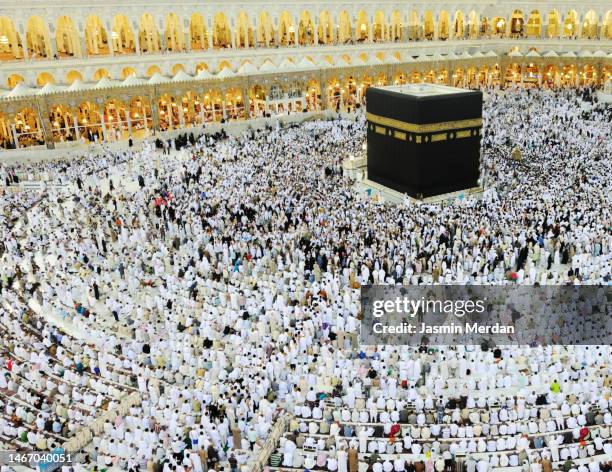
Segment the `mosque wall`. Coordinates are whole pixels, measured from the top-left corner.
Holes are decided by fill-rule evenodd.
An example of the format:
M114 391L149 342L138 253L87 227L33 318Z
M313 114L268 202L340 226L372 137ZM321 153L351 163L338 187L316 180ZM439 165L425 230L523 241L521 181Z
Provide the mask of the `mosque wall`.
M361 105L367 88L375 84L432 82L465 87L494 86L531 86L554 87L601 85L612 76L612 13L607 2L593 1L570 6L566 3L464 1L400 3L386 0L376 2L315 1L285 4L250 1L205 3L183 2L106 2L102 5L65 1L51 2L31 1L5 1L0 8L0 115L0 147L9 147L85 139L124 139L128 136L198 125L209 122L307 110L344 109Z
M70 141L116 140L151 135L155 129L163 131L202 125L207 123L317 110L345 110L363 106L366 89L372 85L412 83L435 83L463 87L545 87L552 88L597 85L612 77L612 62L605 58L499 57L486 58L412 62L389 65L369 65L275 73L228 77L222 81L212 78L203 80L187 77L180 81L170 80L156 84L145 83L132 85L85 88L80 90L2 98L0 117L0 145L5 148L23 147Z

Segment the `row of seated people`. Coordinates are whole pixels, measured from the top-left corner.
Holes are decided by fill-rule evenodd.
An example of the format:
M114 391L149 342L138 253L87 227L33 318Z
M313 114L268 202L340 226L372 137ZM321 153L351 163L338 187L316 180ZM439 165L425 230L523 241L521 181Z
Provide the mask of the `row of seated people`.
M0 442L8 448L22 450L32 449L50 450L63 444L79 430L91 423L94 419L118 404L119 400L134 388L102 377L99 369L91 365L85 349L74 352L71 338L64 335L35 314L20 296L18 290L28 282L17 277L11 284L12 291L4 290L2 294L4 298L0 306L0 331L2 363L0 367Z
M518 467L523 463L545 460L558 466L573 461L586 460L597 465L612 453L608 438L603 439L601 435L604 429L609 433L609 428L589 427L577 432L564 431L553 434L533 435L524 434L520 435L467 441L451 442L441 439L421 440L415 441L400 428L392 428L392 434L386 436L382 428L375 431L366 426L357 428L357 436L344 436L345 432L335 423L336 428L330 428L329 434L319 434L313 435L296 432L289 432L281 439L279 449L270 459L270 464L286 468L336 470L337 462L347 459L347 454L358 457L359 470L363 470L370 457L380 457L387 460L417 460L421 458L445 458L466 457L471 460L482 461L490 468L509 467ZM362 432L381 435L363 437ZM399 468L396 464L395 471L410 470Z

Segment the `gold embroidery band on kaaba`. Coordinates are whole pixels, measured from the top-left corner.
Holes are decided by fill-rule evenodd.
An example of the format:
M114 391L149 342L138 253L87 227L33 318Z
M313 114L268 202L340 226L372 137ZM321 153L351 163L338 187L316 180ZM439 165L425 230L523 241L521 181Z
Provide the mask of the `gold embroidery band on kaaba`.
M369 122L385 126L404 131L415 133L427 133L476 127L482 127L482 118L469 119L463 120L426 124L419 124L409 123L377 115L370 113L366 113L366 117Z

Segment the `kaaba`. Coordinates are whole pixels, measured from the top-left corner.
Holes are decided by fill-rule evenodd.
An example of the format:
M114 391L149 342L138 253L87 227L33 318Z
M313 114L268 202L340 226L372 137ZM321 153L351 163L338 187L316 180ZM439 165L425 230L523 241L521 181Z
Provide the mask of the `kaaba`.
M482 126L482 92L431 84L411 84L398 86L370 87L366 92L367 114L367 165L368 179L383 186L419 199L471 189L478 186L481 130Z

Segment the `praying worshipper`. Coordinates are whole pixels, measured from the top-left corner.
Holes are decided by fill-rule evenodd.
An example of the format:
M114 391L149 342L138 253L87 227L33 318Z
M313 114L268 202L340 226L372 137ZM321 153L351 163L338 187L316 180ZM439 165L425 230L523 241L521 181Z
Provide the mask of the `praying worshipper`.
M180 136L125 149L92 151L76 159L0 166L3 175L26 171L68 185L41 193L29 190L1 195L0 314L0 441L3 446L50 449L65 444L89 454L90 470L246 470L269 448L268 439L278 434L272 458L282 470L385 471L455 470L458 456L465 457L466 470L480 472L531 463L561 471L567 461L586 466L608 464L611 451L611 348L603 332L596 332L590 344L483 346L359 346L362 284L405 285L610 285L612 234L610 109L582 99L575 91L486 91L480 169L486 189L481 199L463 198L442 206L380 203L355 190L353 180L342 174L342 161L364 152L365 116L361 110L353 117L274 126L237 135ZM575 325L556 326L561 340L571 338ZM521 148L522 161L507 159L515 147Z

